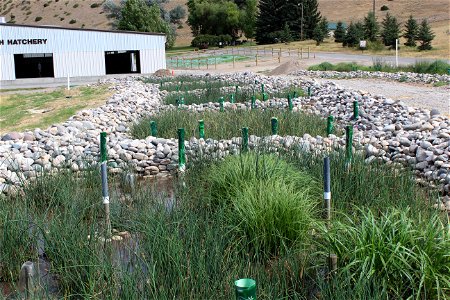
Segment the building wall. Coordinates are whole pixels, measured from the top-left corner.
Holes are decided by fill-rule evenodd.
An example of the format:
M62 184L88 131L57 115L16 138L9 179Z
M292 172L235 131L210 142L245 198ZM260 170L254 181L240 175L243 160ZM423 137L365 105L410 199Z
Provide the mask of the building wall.
M35 53L53 53L54 65L54 74L56 78L69 76L98 76L105 75L105 64L104 51L140 50L141 73L152 73L158 69L166 67L165 54L165 36L134 33L108 32L81 30L74 30L50 27L31 27L0 24L0 80L15 80L14 63L14 54ZM11 44L7 41L20 41L20 44ZM27 44L21 44L23 40L27 40Z

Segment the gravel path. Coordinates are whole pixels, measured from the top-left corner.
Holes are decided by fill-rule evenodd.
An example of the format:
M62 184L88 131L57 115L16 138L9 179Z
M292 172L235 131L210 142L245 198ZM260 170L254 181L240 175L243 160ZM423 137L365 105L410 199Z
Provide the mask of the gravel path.
M399 100L404 102L409 106L430 109L436 108L441 113L448 116L450 115L450 86L439 87L435 87L423 85L416 85L408 83L402 83L390 81L386 81L375 79L360 79L347 79L331 80L342 86L342 87L365 91L375 95L383 95L394 100ZM329 79L315 79L321 82L330 81Z

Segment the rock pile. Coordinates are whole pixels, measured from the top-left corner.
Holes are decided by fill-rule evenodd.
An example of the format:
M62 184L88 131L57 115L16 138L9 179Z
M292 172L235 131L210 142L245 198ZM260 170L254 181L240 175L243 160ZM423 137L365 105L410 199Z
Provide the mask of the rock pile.
M129 126L144 116L158 113L163 110L176 108L171 105L164 105L161 98L167 92L160 92L157 84L144 84L141 80L127 79L109 81L116 93L103 105L99 108L80 111L67 121L44 130L39 129L23 133L9 133L3 136L0 145L0 190L7 192L28 178L32 178L42 171L68 167L75 171L83 170L97 163L99 155L99 135L102 130L108 133L108 152L110 172L120 172L131 167L140 174L162 176L176 170L178 162L177 140L152 137L140 140L133 139L129 134ZM332 82L321 83L290 77L268 77L246 73L228 75L220 75L215 78L232 82L240 82L252 89L258 89L263 82L267 91L278 91L293 85L312 88L312 96L293 99L295 110L301 110L323 116L333 115L340 125L353 124L355 129L354 143L366 152L367 162L381 160L413 167L419 176L434 184L438 184L447 195L450 191L450 123L448 118L440 115L437 111L413 108L379 95L375 96L351 90L347 90ZM306 136L300 137L282 137L276 136L263 138L251 136L250 147L269 142L275 147L288 149L294 145L310 150L330 149L344 144L343 138L333 136L325 138ZM210 139L202 140L191 139L185 142L188 160L206 155L216 158L239 152L241 139L237 137L229 140L219 141ZM278 98L263 102L257 101L258 109L273 108L287 109L287 99ZM219 110L218 102L184 106L185 109L194 111ZM225 109L250 109L250 102L232 104L226 102ZM358 119L354 120L352 109L354 100L359 102L360 115Z

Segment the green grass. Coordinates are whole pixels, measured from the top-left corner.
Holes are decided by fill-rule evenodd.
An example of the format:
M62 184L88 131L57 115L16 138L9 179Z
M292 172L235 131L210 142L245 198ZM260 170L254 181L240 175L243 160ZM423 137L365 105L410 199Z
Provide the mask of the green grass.
M232 82L219 80L213 78L211 79L205 78L203 81L200 77L184 76L178 76L174 78L145 78L141 79L144 83L148 83L159 84L160 90L164 90L170 92L183 92L201 89L209 90L207 89L218 89L223 87L238 86L243 85L238 83L234 84Z
M212 70L216 64L231 63L234 61L237 62L241 61L245 61L255 59L251 56L237 55L229 55L223 54L225 55L209 56L203 56L205 57L199 56L198 57L186 58L188 59L175 57L169 55L168 58L167 63L169 67L191 68L195 69L204 66L209 66Z
M45 128L49 125L65 121L79 110L99 105L111 94L107 86L93 87L76 87L68 91L61 88L48 92L22 93L9 94L4 96L0 105L1 116L0 119L0 127L2 132L17 130L22 130L38 128Z
M364 66L353 62L351 63L343 63L333 64L326 62L316 65L309 67L308 70L315 71L337 71L341 72L360 71L377 71L394 73L395 72L408 72L432 74L448 74L448 69L450 68L450 64L449 64L441 60L437 60L432 62L424 61L416 61L415 64L409 65L404 65L397 68L379 61L374 62L373 66Z
M193 136L199 138L198 125L198 120L204 120L205 128L205 138L224 139L241 136L241 131L242 127L248 127L250 135L265 136L272 135L271 128L271 121L272 117L278 118L278 134L282 136L290 135L293 136L302 136L307 133L313 136L319 135L324 136L326 133L326 121L319 116L298 112L289 112L286 107L286 110L275 109L257 110L227 110L223 112L217 112L207 111L200 113L191 112L176 109L164 111L155 116L143 118L131 127L131 135L135 138L143 139L151 135L150 125L150 121L156 121L158 129L158 136L166 138L175 138L177 133L177 128L185 128L186 136L186 140Z

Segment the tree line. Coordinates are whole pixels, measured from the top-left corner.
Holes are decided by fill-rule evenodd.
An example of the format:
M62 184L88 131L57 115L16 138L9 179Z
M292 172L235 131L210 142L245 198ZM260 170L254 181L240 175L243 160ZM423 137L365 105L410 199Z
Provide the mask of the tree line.
M369 12L364 20L350 23L347 29L344 28L343 22L338 22L334 34L335 42L342 43L344 47L354 47L359 45L359 41L366 40L369 44L369 48L378 46L380 42L385 46L394 49L396 45L396 40L403 36L406 39L405 46L416 47L419 41L418 50L432 50L431 43L435 36L425 18L420 24L411 15L405 24L402 32L400 23L395 16L387 13L380 25L373 12Z

